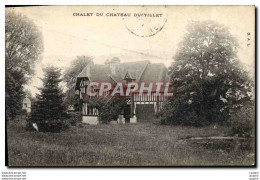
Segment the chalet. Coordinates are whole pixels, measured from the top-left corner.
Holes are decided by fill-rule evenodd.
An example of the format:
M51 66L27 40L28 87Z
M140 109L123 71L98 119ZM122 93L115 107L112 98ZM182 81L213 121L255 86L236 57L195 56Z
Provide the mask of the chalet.
M121 94L119 95L124 97L128 105L124 112L125 122L134 123L154 120L156 111L157 112L161 110L163 101L169 96L164 93L168 93L169 79L167 69L163 63L150 63L150 61L138 61L134 62L126 62L122 63L118 62L113 62L106 65L90 64L84 68L82 72L78 75L76 85L76 92L80 95L80 99L82 102L82 122L90 124L98 124L99 120L99 113L97 109L88 106L89 95L88 90L92 89L91 93L96 92L95 96L110 96L116 93L113 91L117 89L117 92ZM135 83L140 86L134 90L130 88L129 92L127 94L126 86ZM102 83L111 84L110 89L106 90L102 89ZM93 82L96 86L90 87ZM122 86L118 86L121 82ZM122 87L122 92L120 89Z

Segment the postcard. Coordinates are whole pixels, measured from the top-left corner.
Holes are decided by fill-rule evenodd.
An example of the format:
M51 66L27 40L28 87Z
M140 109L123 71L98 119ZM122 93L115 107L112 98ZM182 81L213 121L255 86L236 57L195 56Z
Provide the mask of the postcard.
M26 6L18 7L6 6L5 11L5 113L7 138L6 166L13 167L69 167L210 167L256 167L256 161L255 64L255 6Z

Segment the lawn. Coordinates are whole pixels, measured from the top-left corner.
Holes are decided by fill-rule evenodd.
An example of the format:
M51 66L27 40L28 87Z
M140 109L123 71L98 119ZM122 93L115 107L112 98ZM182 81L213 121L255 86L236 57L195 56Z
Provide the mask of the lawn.
M25 132L24 123L18 122L10 122L7 127L8 139L7 137L8 147L8 154L9 166L210 166L219 165L223 166L230 165L236 166L243 165L253 165L255 159L253 148L233 148L234 146L216 146L212 145L206 146L202 144L191 141L185 141L184 139L191 137L228 136L230 133L230 129L226 127L222 127L214 128L210 126L201 128L193 127L171 126L165 126L146 123L129 124L125 125L98 125L73 126L69 129L60 133Z

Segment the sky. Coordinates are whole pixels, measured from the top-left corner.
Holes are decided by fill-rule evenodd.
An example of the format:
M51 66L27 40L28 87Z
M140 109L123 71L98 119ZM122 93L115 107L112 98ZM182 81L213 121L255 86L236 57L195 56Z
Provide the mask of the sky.
M52 65L65 69L69 67L72 61L78 56L84 55L93 57L95 64L103 64L106 60L115 57L119 57L122 62L149 60L153 63L164 63L168 68L173 61L174 54L185 33L185 29L188 23L192 21L196 21L213 20L228 27L231 34L238 39L240 47L238 51L238 56L241 62L245 64L251 73L252 77L254 77L255 56L254 51L255 47L254 40L255 21L254 6L40 6L38 7L17 7L12 9L30 18L42 32L44 49L41 62L37 63L35 75L30 82L25 88L30 90L33 96L38 92L37 87L41 87L41 81L39 78L43 77L42 68ZM160 17L147 18L133 17L136 14L143 14L156 15ZM131 17L111 16L116 13L131 13ZM75 13L93 13L92 16L76 16ZM96 13L103 13L103 16L96 16Z

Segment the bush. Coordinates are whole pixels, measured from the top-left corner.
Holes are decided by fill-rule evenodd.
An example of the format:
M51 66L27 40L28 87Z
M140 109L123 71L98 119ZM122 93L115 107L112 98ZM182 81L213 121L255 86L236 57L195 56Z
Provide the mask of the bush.
M67 129L71 126L68 120L49 120L38 122L31 121L30 117L26 124L26 131L35 131L37 130L33 127L33 123L36 123L38 128L38 131L43 132L54 132L52 133L61 132L63 130Z
M162 109L156 116L160 118L161 120L161 124L164 125L177 125L194 126L198 126L196 127L203 126L211 124L210 123L207 118L204 117L206 116L199 116L196 112L191 110L189 105L175 100L169 100L165 102Z
M27 111L25 109L21 109L18 115L28 115Z
M255 109L253 105L246 105L235 111L231 113L231 116L229 121L232 128L232 131L233 135L237 135L240 137L253 137L254 133L255 121Z
M76 126L79 121L80 123L82 119L81 118L81 112L79 111L75 111L73 112L69 112L70 118L69 117L68 122L71 124L69 125Z
M89 99L88 103L90 107L93 107L98 109L99 113L100 121L101 119L102 123L108 123L113 120L116 120L118 117L118 115L122 114L122 113L127 105L126 100L124 97L114 96L112 97L98 97L90 99Z
M26 121L26 129L25 127L26 131L36 131L36 130L33 126L33 122L29 121Z

